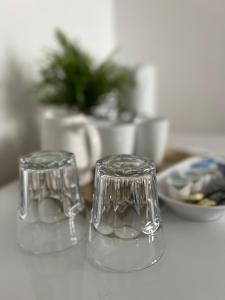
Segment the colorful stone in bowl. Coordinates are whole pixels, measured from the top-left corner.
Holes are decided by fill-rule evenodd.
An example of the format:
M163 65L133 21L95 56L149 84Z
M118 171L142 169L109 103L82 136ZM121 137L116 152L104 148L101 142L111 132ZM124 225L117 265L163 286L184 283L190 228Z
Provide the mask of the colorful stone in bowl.
M181 216L187 219L197 221L213 221L225 215L225 177L219 169L215 160L210 159L210 166L208 173L206 167L202 168L200 173L200 164L206 159L202 157L197 157L193 158L190 158L158 174L158 190L160 199L176 213ZM197 180L190 181L190 176L183 176L187 173L193 171L193 164L195 167L195 172L198 168L198 172L202 177ZM183 185L177 186L174 182L174 174L184 177L184 182L186 178L187 185ZM198 187L196 187L196 183L198 183Z

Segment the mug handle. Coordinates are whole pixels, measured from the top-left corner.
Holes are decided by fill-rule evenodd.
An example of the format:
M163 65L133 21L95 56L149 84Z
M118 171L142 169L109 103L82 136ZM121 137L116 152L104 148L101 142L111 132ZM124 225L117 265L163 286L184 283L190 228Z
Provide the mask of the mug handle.
M89 143L90 149L90 164L91 168L95 167L96 161L101 157L102 149L102 145L100 135L96 127L88 122L86 122L86 131Z

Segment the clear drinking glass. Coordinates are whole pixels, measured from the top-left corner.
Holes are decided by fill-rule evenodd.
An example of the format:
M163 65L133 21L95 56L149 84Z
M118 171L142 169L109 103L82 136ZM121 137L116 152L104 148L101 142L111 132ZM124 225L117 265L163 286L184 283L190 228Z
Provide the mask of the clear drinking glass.
M62 151L57 152L45 151L30 153L20 159L20 205L17 216L17 234L19 244L25 249L35 253L47 253L62 250L77 243L83 237L85 224L84 208L84 203L80 194L76 164L74 154Z
M145 268L153 264L159 260L164 251L160 214L157 196L156 179L156 173L154 164L146 158L127 155L119 155L117 156L110 156L98 161L96 165L95 180L92 214L90 223L88 244L87 249L87 254L90 260L99 266L114 271L128 272Z

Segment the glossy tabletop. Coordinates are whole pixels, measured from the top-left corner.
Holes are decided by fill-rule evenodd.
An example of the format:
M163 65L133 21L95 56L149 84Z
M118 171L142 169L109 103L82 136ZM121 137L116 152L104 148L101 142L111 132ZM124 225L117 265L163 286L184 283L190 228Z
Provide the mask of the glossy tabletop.
M17 245L15 232L16 218L16 211L18 200L17 181L0 189L0 300L75 300L104 300L138 300L145 300L149 299L160 300L188 300L192 299L225 300L225 218L209 223L198 223L187 221L176 216L166 208L162 207L162 213L164 224L164 231L166 243L166 251L163 257L159 262L148 269L138 272L123 274L105 272L94 268L85 258L85 238L80 244L65 251L49 255L36 256L25 253Z

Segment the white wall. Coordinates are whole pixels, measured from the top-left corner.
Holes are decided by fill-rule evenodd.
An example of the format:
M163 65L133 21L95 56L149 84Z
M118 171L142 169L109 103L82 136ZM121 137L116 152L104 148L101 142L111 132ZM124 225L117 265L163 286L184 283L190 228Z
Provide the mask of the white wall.
M38 131L35 117L38 113L31 101L31 95L30 84L31 78L36 76L38 63L44 51L48 48L55 47L53 31L56 28L60 28L86 48L98 59L105 57L114 47L115 43L113 0L100 0L96 1L90 0L1 0L0 3L0 162L1 166L0 171L0 184L9 180L16 176L18 167L17 162L20 155L39 148Z
M225 0L219 0L149 0L116 0L116 24L117 42L121 50L121 60L131 64L148 62L156 66L158 73L158 113L168 117L171 121L173 130L183 132L225 132Z
M1 60L5 60L5 51L12 49L16 50L17 54L28 61L39 58L42 50L47 47L51 47L53 43L53 30L58 27L65 31L68 35L76 40L98 57L105 56L112 48L114 44L114 31L113 4L113 0L99 0L97 1L85 0L11 0L2 0L0 3L0 27L1 37L0 56Z

